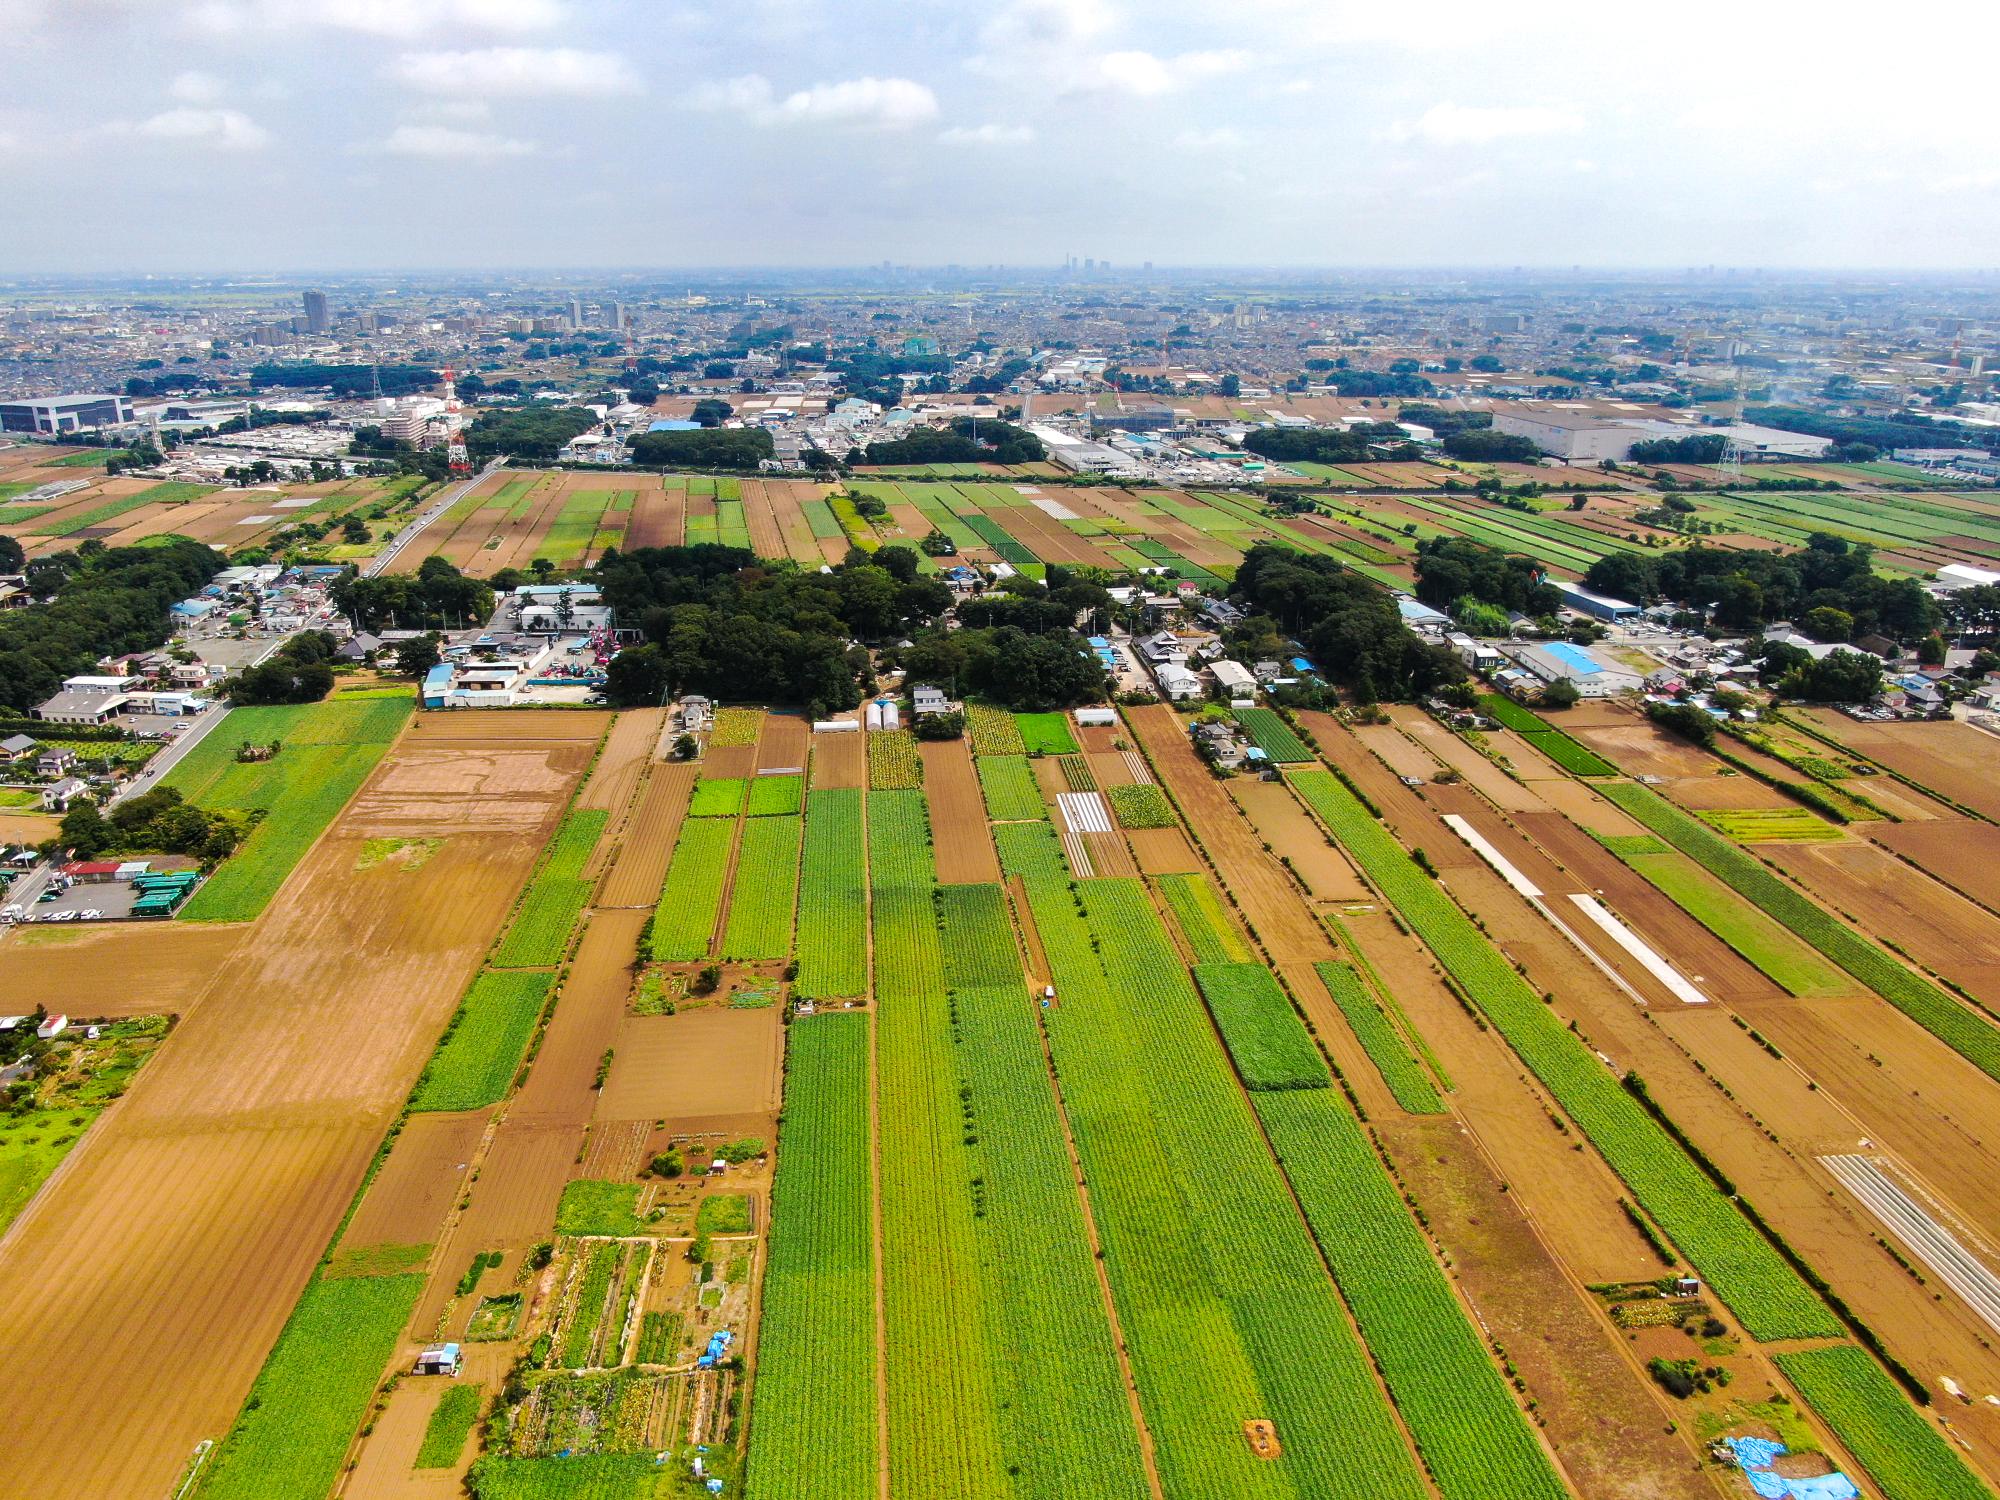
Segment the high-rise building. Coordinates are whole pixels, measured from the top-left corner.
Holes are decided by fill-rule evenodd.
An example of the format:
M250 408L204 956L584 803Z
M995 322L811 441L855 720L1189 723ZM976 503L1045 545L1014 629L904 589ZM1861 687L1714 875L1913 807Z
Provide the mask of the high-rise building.
M569 326L573 329L580 329L584 326L583 305L580 299L572 297L569 304Z
M302 295L307 332L316 334L328 332L330 326L328 300L324 292L309 288Z
M623 301L612 304L612 327L618 331L626 331L631 327L629 309Z

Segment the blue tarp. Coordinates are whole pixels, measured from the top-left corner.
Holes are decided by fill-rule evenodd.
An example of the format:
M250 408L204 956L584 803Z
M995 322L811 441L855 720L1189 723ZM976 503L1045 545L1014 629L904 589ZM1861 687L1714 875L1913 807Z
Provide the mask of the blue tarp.
M1787 1450L1783 1444L1772 1440L1750 1437L1726 1439L1726 1444L1731 1450L1740 1466L1747 1470L1767 1470L1776 1458L1785 1454Z
M1857 1500L1861 1492L1846 1475L1837 1471L1823 1475L1804 1478L1789 1478L1771 1471L1771 1463L1788 1451L1782 1443L1760 1438L1730 1438L1725 1443L1744 1471L1755 1493L1766 1500Z

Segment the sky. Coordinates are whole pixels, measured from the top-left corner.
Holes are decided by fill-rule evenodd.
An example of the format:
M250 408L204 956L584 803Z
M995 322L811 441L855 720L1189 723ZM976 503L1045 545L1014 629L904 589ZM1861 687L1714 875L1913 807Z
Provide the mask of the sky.
M1547 0L1429 0L1421 6L1342 0L154 0L0 0L0 274L243 271L1057 264L1068 254L1136 266L1988 268L2000 263L2000 161L1989 91L1971 83L2000 40L2000 5L1946 0L1904 25L1878 4L1689 0L1670 8Z

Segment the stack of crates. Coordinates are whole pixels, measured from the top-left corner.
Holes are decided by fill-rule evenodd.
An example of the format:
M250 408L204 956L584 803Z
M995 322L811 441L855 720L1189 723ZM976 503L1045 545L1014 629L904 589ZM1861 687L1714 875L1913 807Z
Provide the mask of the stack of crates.
M132 883L138 897L131 910L132 916L168 916L182 903L200 881L199 871L188 870L175 872L140 875Z

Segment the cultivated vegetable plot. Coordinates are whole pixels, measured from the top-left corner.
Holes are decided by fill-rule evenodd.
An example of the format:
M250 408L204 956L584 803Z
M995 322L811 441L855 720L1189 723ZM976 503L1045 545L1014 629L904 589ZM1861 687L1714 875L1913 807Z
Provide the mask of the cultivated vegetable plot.
M1049 1034L1104 1246L1105 1261L1167 1493L1180 1495L1414 1497L1424 1489L1321 1263L1217 1043L1205 1012L1137 881L1086 880L1070 892L1052 831L1033 824L1001 829L1005 867L1025 878L1035 919L1063 1000L1048 1016ZM1276 1461L1258 1460L1240 1436L1243 1421L1273 1419L1284 1448Z
M1990 1500L1990 1494L1927 1421L1920 1417L1879 1366L1860 1348L1846 1345L1774 1355L1777 1365L1869 1473L1888 1500Z
M1107 1500L1143 1500L1147 1484L1041 1043L1025 996L1020 957L999 886L943 886L938 905L965 1103L965 1132L976 1139L965 1155L974 1188L985 1304L1006 1357L993 1369L1005 1450L1021 1493L1053 1496L1087 1494Z
M874 1257L870 1201L869 1020L864 1013L803 1017L787 1029L789 1058L752 1412L746 1490L753 1500L848 1500L874 1493L878 1471Z
M1072 734L1067 716L1061 712L1018 713L1014 717L1027 754L1033 755L1078 753L1079 748Z
M737 825L731 821L689 818L683 824L652 928L652 950L655 960L684 961L708 956Z
M235 1426L218 1448L196 1492L204 1500L319 1500L333 1487L350 1443L365 1414L379 1378L424 1285L422 1274L318 1279L307 1288L256 1383Z
M1638 783L1619 783L1602 789L1615 803L1713 873L1739 893L1995 1079L2000 1079L2000 1031L1939 988L1833 917L1742 850Z
M862 793L853 789L822 789L810 793L804 841L797 941L799 971L794 993L803 998L852 997L861 995L867 987L864 862L862 840Z
M771 816L796 815L802 810L803 776L795 774L756 777L750 781L747 815L752 818Z
M913 734L905 729L867 732L867 752L870 790L913 790L921 786L921 761Z
M1533 746L1565 769L1584 776L1613 776L1619 774L1616 767L1533 712L1503 695L1488 693L1478 699L1480 710L1503 727L1517 732Z
M593 887L582 873L609 817L603 809L574 809L566 815L522 901L513 922L491 961L497 967L524 967L558 964L567 948L571 933Z
M710 744L715 747L735 747L755 745L765 714L763 709L744 707L723 707L716 712L710 736Z
M1346 963L1330 960L1315 964L1316 971L1345 1016L1363 1048L1404 1110L1413 1114L1443 1113L1443 1104L1431 1082L1385 1012L1367 990L1358 973Z
M1254 742L1272 761L1280 764L1310 762L1315 759L1314 753L1277 712L1268 708L1254 707L1233 710L1234 718Z
M1173 806L1162 788L1154 784L1143 783L1110 787L1106 793L1119 826L1140 829L1174 827L1177 821Z
M1020 729L1011 713L990 705L973 703L967 705L968 724L975 755L1025 755L1026 748Z
M481 1403L480 1388L470 1385L455 1385L446 1391L428 1419L425 1434L415 1462L415 1468L450 1468L456 1464L479 1414Z
M793 816L754 819L745 825L738 856L729 917L721 950L726 958L746 960L782 959L791 949L794 901L799 875L801 819Z
M413 1111L447 1111L479 1108L498 1102L507 1091L552 984L553 974L529 971L489 972L480 973L464 998L446 1036L429 1063L410 1103Z
M1229 921L1211 881L1205 874L1191 873L1156 876L1156 884L1195 955L1197 964L1249 962L1254 955Z
M1632 1189L1643 1206L1701 1271L1755 1338L1840 1337L1843 1325L1666 1133L1558 1020L1467 917L1334 776L1314 769L1290 776L1291 785L1416 931Z
M1019 821L1045 818L1047 813L1040 790L1026 757L1017 755L985 755L975 761L989 817L996 821Z
M880 1110L880 1199L891 1494L911 1497L991 1495L1004 1488L994 1370L1000 1350L982 1296L967 1143L975 1134L964 1117L934 904L935 880L928 817L921 792L871 793L867 806L880 1098L894 1107Z
M1192 970L1247 1088L1257 1092L1328 1088L1331 1084L1331 1074L1314 1041L1292 1013L1290 1002L1267 969L1255 963L1205 964Z
M688 816L695 818L734 818L744 807L746 784L744 778L704 778L695 783L688 810Z

